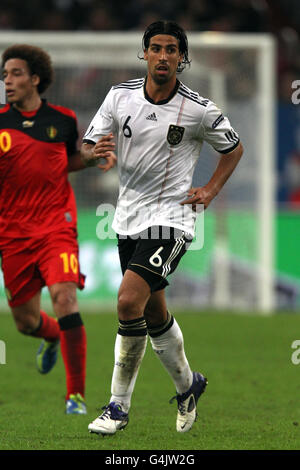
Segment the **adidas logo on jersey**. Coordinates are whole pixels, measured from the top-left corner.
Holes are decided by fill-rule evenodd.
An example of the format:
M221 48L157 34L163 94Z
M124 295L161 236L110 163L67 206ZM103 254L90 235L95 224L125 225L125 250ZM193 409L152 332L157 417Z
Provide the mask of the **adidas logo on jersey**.
M157 118L155 113L156 112L152 113L148 116L145 118L148 120L157 121Z

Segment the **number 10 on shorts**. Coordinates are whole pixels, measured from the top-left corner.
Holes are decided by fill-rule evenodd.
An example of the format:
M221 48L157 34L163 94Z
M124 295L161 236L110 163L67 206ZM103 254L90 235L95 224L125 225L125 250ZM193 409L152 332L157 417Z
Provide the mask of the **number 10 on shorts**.
M59 255L62 260L64 273L69 273L71 269L73 273L76 274L77 274L78 270L78 263L77 256L74 254L73 253L69 255L67 252L64 252Z

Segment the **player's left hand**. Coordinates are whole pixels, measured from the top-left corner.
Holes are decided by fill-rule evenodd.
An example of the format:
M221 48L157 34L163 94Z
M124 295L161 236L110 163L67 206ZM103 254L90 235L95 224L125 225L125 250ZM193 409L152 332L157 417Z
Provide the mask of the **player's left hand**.
M192 209L197 212L197 205L203 205L205 210L206 209L212 200L214 196L210 190L208 190L205 186L203 187L192 188L187 192L188 198L183 201L180 203L181 205L190 204L192 205Z
M114 152L107 152L107 154L105 157L101 157L106 160L104 161L106 162L98 164L97 167L103 171L103 172L107 172L117 164L117 158Z

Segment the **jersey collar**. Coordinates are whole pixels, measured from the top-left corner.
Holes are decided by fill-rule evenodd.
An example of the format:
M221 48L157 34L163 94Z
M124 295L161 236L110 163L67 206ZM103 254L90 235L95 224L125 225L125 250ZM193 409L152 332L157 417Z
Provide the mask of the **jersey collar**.
M180 82L177 78L176 83L174 89L168 97L169 98L156 102L154 102L148 94L146 90L147 77L146 76L144 83L144 95L146 100L155 105L162 105L168 103L175 95L176 94L180 84Z
M20 111L12 105L10 105L11 109L12 110L17 113L24 117L26 117L31 118L36 116L36 115L47 103L46 99L42 98L41 101L40 107L36 109L31 111Z

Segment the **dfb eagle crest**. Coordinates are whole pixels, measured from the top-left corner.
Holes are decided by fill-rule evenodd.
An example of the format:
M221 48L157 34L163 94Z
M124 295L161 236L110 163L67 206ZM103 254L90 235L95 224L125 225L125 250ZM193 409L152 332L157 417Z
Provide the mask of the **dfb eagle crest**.
M174 125L170 125L168 130L167 139L168 143L173 146L176 145L178 145L181 141L182 140L185 129L185 128L180 126Z

